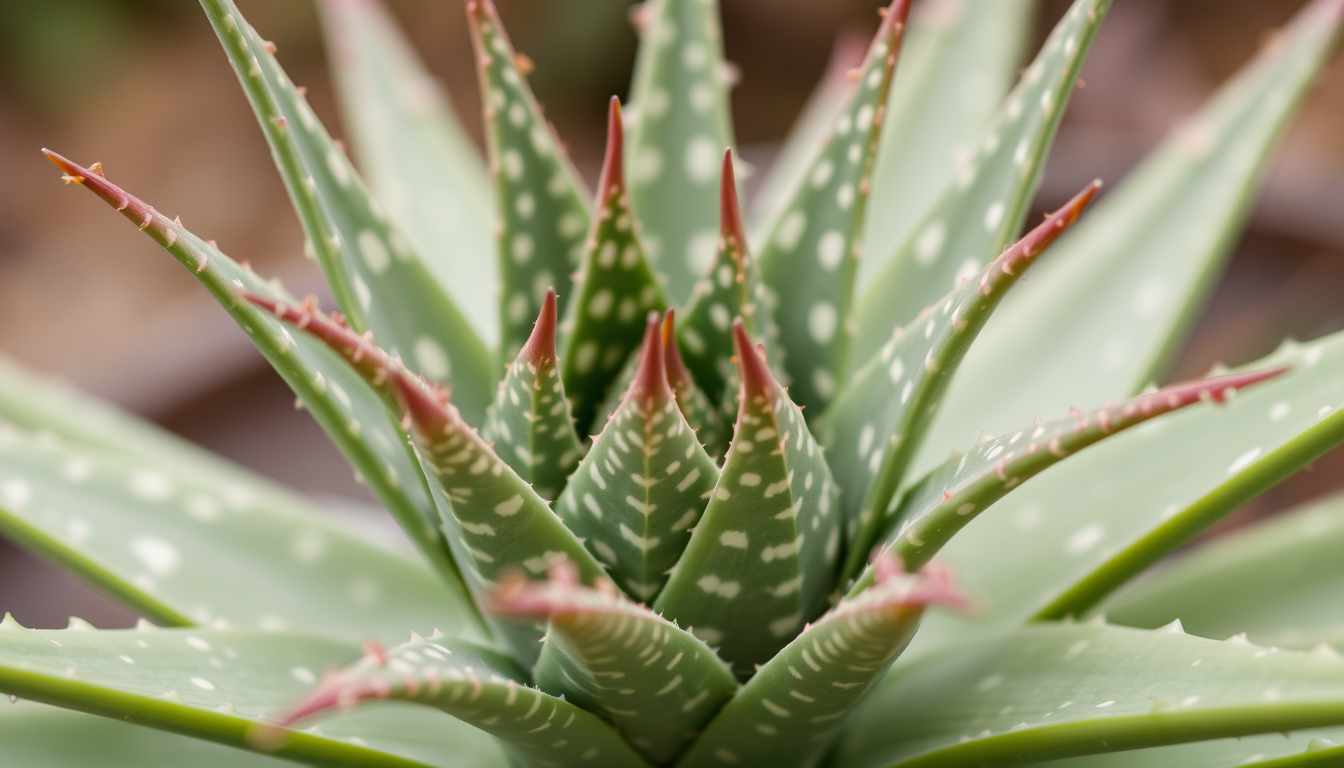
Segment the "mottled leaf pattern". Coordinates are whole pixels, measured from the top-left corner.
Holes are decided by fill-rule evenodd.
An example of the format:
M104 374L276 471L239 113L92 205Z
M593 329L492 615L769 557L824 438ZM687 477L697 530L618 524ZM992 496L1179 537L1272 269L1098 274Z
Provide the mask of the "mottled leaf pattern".
M998 437L985 436L972 450L954 456L892 503L884 516L883 544L893 549L907 567L917 568L934 556L949 539L993 503L1036 474L1095 443L1148 420L1201 401L1224 402L1242 388L1285 372L1281 369L1215 377L1175 385L1086 412L1076 411L1064 418L1043 421ZM872 583L871 568L855 585L856 591Z
M157 623L169 625L224 625L267 630L296 629L355 642L372 632L386 638L438 627L455 635L484 638L473 604L418 563L364 541L300 501L188 472L100 449L29 435L5 426L0 429L0 533L70 569Z
M1184 635L1178 623L1164 630L1144 631L1097 625L1045 624L1000 633L909 664L902 658L864 703L833 756L837 763L855 768L1007 765L1114 750L1344 724L1344 660L1334 654L1312 654L1255 647L1239 637L1220 642Z
M883 567L881 583L861 596L840 603L761 667L710 725L679 764L685 768L722 765L746 759L761 765L811 765L830 744L855 706L884 674L914 633L925 606L936 603L962 604L963 599L948 583L944 574L906 576L899 562L889 556L878 563Z
M719 478L718 470L679 411L665 372L660 323L656 316L648 321L638 370L616 412L603 428L558 502L557 511L567 527L583 540L588 549L605 565L616 584L629 595L643 602L651 602L661 589L706 507L706 496Z
M1178 347L1232 248L1271 150L1331 51L1342 22L1339 3L1311 3L1270 45L1099 203L1080 226L1057 244L1056 253L1007 303L967 359L930 434L915 471L941 463L951 448L967 443L981 431L1001 432L1018 426L1039 413L1053 413L1070 403L1093 403L1130 396L1160 377L1170 356Z
M957 158L972 151L982 130L1012 84L1036 13L1037 0L939 0L914 4L903 55L905 61L895 75L872 178L871 208L881 214L866 217L863 245L866 258L859 262L859 282L876 274L931 203L929 190L941 190L952 180Z
M834 122L831 131L771 229L759 255L762 280L770 292L771 310L781 329L780 339L785 348L784 367L792 383L791 395L802 407L822 408L834 394L851 341L851 301L872 169L892 78L911 0L893 0L861 67L849 101Z
M453 751L482 760L484 765L499 765L495 745L484 734L432 712L403 708L392 711L372 709L323 723L319 731L286 731L267 739L261 737L274 729L272 715L315 683L323 670L358 659L359 649L347 643L276 632L183 629L96 631L81 623L68 630L30 630L7 617L0 625L0 692L81 711L108 716L307 764L360 766L370 768L449 768Z
M426 262L397 231L366 189L352 165L315 117L305 99L283 71L274 55L274 46L261 39L230 0L203 0L202 4L258 118L310 246L341 308L358 331L371 330L386 347L412 360L418 371L438 382L452 381L457 400L473 419L480 418L494 393L494 374L489 351Z
M1019 282L1019 276L1079 215L1100 185L1093 183L992 262L935 305L926 308L908 329L898 328L885 345L854 376L824 415L819 434L842 492L848 546L843 578L853 578L867 560L882 522L882 515L899 487L910 460L961 359L1004 295Z
M766 300L756 263L750 256L738 202L731 152L724 152L720 185L720 230L716 241L717 255L696 283L677 330L677 337L687 367L710 401L720 403L737 391L731 322L740 317L747 333L765 345L768 360L775 371L783 370L782 361L783 354L778 339L778 328L771 314L765 310Z
M1076 0L983 133L975 152L960 161L950 184L893 254L871 254L885 265L865 286L856 308L857 334L847 368L854 370L887 340L892 328L909 321L923 307L995 258L1019 231L1042 174L1043 163L1084 60L1111 0Z
M556 500L583 454L583 447L575 430L560 375L556 351L557 303L554 291L548 291L532 335L511 366L488 413L482 436L522 479L532 483L534 491L544 499Z
M656 0L640 9L643 26L633 89L629 126L630 198L644 229L644 236L653 262L667 279L665 288L672 303L686 302L696 281L714 256L717 212L713 196L717 158L733 141L729 101L729 72L723 56L718 0Z
M501 361L511 362L531 334L531 321L539 315L547 289L556 286L562 315L572 295L568 278L580 265L585 235L589 228L588 194L525 80L532 63L514 50L504 30L492 0L468 0L467 10L477 62L491 172L495 182L496 235L500 286Z
M610 102L606 153L592 225L584 251L580 273L576 278L577 297L569 306L562 329L562 374L580 434L588 434L608 385L640 342L648 312L661 312L667 307L658 283L648 263L626 188L623 155L623 135L620 104L614 97Z
M267 282L144 203L98 174L49 151L46 155L65 172L68 182L80 183L130 219L193 275L233 318L281 376L436 570L461 594L466 588L438 527L438 517L418 463L404 443L404 435L373 391L340 359L315 340L291 334L274 316L240 297L247 292L267 294L282 302L291 301L279 285Z
M640 767L646 765L617 734L585 709L527 686L526 675L508 659L487 648L449 639L413 637L410 642L385 651L373 645L360 661L327 677L321 685L288 711L280 720L286 726L330 709L350 706L364 699L389 699L407 701L435 707L494 736L530 763L570 765L585 762L601 765Z
M736 431L721 474L702 518L654 608L718 650L743 679L787 644L809 620L819 615L834 584L839 555L841 525L838 492L830 471L797 406L792 403L746 335L739 320L733 324L743 388Z
M657 765L669 764L680 753L737 690L737 681L730 669L702 641L645 608L617 595L612 587L591 589L578 586L569 567L555 567L549 581L502 585L487 606L491 613L549 620L546 640L535 675L539 688L577 704L611 722L625 738Z
M319 3L332 73L341 98L339 102L363 176L394 222L421 254L485 342L492 347L498 344L499 330L496 289L499 278L491 232L490 180L483 159L458 119L448 99L381 2L366 0L323 0Z

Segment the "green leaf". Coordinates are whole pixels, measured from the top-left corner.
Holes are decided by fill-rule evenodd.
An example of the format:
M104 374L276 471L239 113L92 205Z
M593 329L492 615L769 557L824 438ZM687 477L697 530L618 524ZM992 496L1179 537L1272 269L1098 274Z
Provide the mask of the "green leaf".
M692 378L681 356L679 345L675 340L674 312L670 309L665 316L662 335L668 381L675 394L679 409L689 425L696 433L697 439L711 457L717 461L727 450L729 435L721 410L714 405ZM737 379L735 370L733 380Z
M847 546L842 582L857 575L866 562L884 521L884 515L963 356L1006 293L1020 281L1019 277L1067 227L1073 224L1100 185L1094 182L987 266L967 278L945 298L924 310L907 329L897 328L885 345L854 375L822 417L818 432L841 488Z
M480 625L471 604L418 563L373 545L295 499L188 472L107 451L29 436L9 428L0 432L0 533L72 570L158 623L176 625L227 625L274 630L292 628L354 641L372 632L388 638L439 626L452 633L480 638Z
M1316 3L1278 36L1277 41L1239 74L1090 213L1087 220L1055 246L1056 254L1008 301L964 363L962 375L954 382L914 470L920 473L943 461L949 449L970 443L981 430L996 433L1014 428L1041 413L1055 413L1072 403L1093 403L1130 396L1158 377L1184 335L1233 246L1271 149L1323 62L1340 27L1338 4Z
M639 344L649 312L662 312L667 305L657 280L648 263L626 189L623 155L623 133L619 100L610 101L606 155L599 184L596 214L583 253L581 270L575 278L578 297L568 306L563 327L562 377L572 405L579 433L587 435L610 383Z
M643 24L632 92L629 126L630 198L644 229L645 240L654 263L667 279L666 290L672 303L686 302L698 277L713 259L717 213L713 193L717 157L734 143L729 104L729 76L724 58L717 0L657 0L640 10Z
M153 755L156 764L200 768L283 768L293 763L275 758L249 753L199 740L81 713L25 702L16 706L0 708L0 739L7 762L27 768L84 768L94 765L110 768L139 768L145 765L147 755Z
M606 590L582 588L575 582L571 567L554 567L549 581L503 585L486 607L492 614L549 620L545 644L535 675L539 688L601 716L656 765L671 764L738 688L734 674L705 643L645 608L617 594L608 584Z
M1344 561L1338 556L1344 546L1344 502L1336 496L1299 510L1228 534L1159 569L1106 603L1103 609L1118 623L1141 627L1166 623L1179 617L1190 633L1217 638L1244 631L1255 643L1302 649L1324 642L1344 644L1344 615L1338 600L1344 580Z
M896 73L872 178L872 208L883 213L866 219L863 242L864 252L875 257L859 261L859 281L875 275L884 263L883 257L893 253L928 207L930 190L941 190L952 180L957 158L975 146L982 130L1008 90L1022 58L1032 19L1036 19L1036 0L954 0L950 2L917 4L913 9L904 54L905 63Z
M601 567L526 481L505 463L447 399L447 393L410 374L399 361L363 337L307 308L300 310L276 305L277 314L339 353L359 376L393 400L411 430L423 473L435 486L433 500L446 538L476 592L497 579L504 570L522 567L536 574L544 573L550 563L567 558L577 564L585 584L604 574ZM540 632L511 634L503 639L526 667L535 660ZM253 302L275 305L267 300L248 295Z
M103 177L49 151L45 154L66 173L67 182L81 183L134 222L190 272L235 321L286 382L441 577L469 604L460 574L439 528L438 516L417 460L405 442L405 435L374 392L346 364L317 341L302 335L296 338L274 316L242 298L243 293L262 294L283 302L293 302L278 284L267 283L253 273ZM229 480L228 472L216 477L220 481ZM157 452L148 459L159 463Z
M1178 384L1086 412L1076 411L1063 418L1043 422L997 437L984 436L974 449L952 457L893 503L884 516L884 545L891 548L908 568L917 568L930 560L957 532L1017 486L1056 463L1104 439L1156 417L1202 401L1224 402L1240 389L1285 372L1281 369L1273 371L1254 371L1241 375L1215 377ZM854 587L860 590L873 582L869 572Z
M638 370L616 412L606 424L555 506L563 522L607 568L613 581L628 594L644 602L652 601L666 582L668 571L677 563L707 505L707 495L719 480L719 471L680 412L666 376L659 320L649 319Z
M744 761L751 765L804 766L814 765L819 754L826 749L854 707L882 677L915 632L925 606L934 603L961 603L961 598L943 578L905 575L899 562L888 556L882 560L882 583L859 597L841 602L760 668L721 712L677 765L689 768Z
M797 406L791 402L745 334L740 321L734 321L734 332L742 382L741 406L734 439L710 501L668 583L653 607L718 650L743 679L787 644L809 620L821 614L836 580L841 531L838 491L830 471Z
M538 316L548 287L557 287L561 317L571 297L569 274L579 267L590 217L587 192L550 125L546 122L525 78L532 62L513 50L492 0L472 0L467 3L468 19L476 59L485 119L485 134L495 188L496 238L501 287L500 302L501 362L512 361L530 335L532 319Z
M717 255L703 272L683 312L683 320L677 332L678 346L683 348L685 365L711 402L720 403L730 398L738 390L733 357L732 319L740 317L748 334L765 345L767 358L775 370L783 370L783 353L778 338L778 328L769 312L756 312L767 303L756 262L750 257L738 201L731 152L724 152L720 180L720 229L717 241Z
M1344 728L1311 730L1227 739L1214 740L1048 761L1036 764L1044 768L1130 768L1137 765L1148 768L1325 768L1335 765L1344 749L1330 746L1344 740Z
M506 658L490 650L459 641L417 638L388 651L373 647L363 659L330 676L281 718L281 723L287 725L333 709L344 708L365 699L409 701L437 708L498 738L528 763L539 765L574 765L586 760L598 765L641 767L648 765L611 729L592 714L568 702L527 686L526 675Z
M534 489L543 499L556 500L585 451L574 428L569 404L560 376L556 350L557 303L554 291L548 291L532 335L511 366L487 416L482 435L524 480L533 484Z
M375 196L433 271L488 346L498 344L499 320L496 296L499 280L491 232L490 179L477 149L462 126L445 93L420 61L414 49L381 3L362 0L323 0L319 5L333 74L344 121L350 132L360 166Z
M850 344L852 295L871 175L892 78L911 0L893 0L873 41L847 103L808 166L804 182L795 187L759 252L760 270L785 350L784 367L792 383L791 396L804 407L822 408L834 394Z
M975 620L937 616L927 620L910 653L937 647L952 637L1036 618L1083 615L1110 593L1240 505L1305 466L1344 438L1344 333L1305 345L1290 345L1249 367L1257 369L1290 368L1286 374L1243 392L1222 408L1194 406L1108 440L1029 480L948 543L941 555L952 564L968 593L984 597L982 610Z
M826 69L775 155L767 167L756 194L748 201L748 217L751 230L749 240L756 244L765 239L763 229L782 213L795 189L803 183L803 178L818 147L823 144L829 130L847 103L853 87L849 72L862 65L870 39L867 34L854 29L845 29L837 36Z
M273 46L260 38L230 0L200 0L259 120L311 248L343 312L358 331L371 330L390 348L407 356L423 374L438 382L452 381L457 400L472 418L479 421L494 394L494 369L491 353L446 292L433 269L396 230L276 60Z
M960 161L951 181L894 252L870 254L881 266L866 283L855 314L857 332L847 369L853 370L884 343L894 326L910 321L921 309L997 256L1021 228L1040 180L1044 162L1084 59L1112 0L1076 0L985 130L974 153Z
M417 768L460 764L458 755L490 765L502 765L490 737L439 715L407 708L365 711L324 722L319 732L284 732L283 738L266 740L271 716L313 684L323 669L352 662L360 653L350 644L276 632L214 631L180 629L148 631L28 630L7 617L0 625L0 691L36 701L110 717L312 765Z
M1242 641L1216 641L1184 635L1177 624L1165 631L1055 624L1022 628L957 647L915 663L899 662L860 708L834 754L835 764L849 767L1015 766L1030 761L1185 742L1344 724L1344 662L1338 656L1263 649Z

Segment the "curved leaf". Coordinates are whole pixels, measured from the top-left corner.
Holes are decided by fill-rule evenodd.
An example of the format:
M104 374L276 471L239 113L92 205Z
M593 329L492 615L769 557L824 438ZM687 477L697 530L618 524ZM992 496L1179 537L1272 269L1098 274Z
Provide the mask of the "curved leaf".
M0 532L75 572L156 622L175 625L225 625L272 630L290 628L356 641L372 632L389 638L439 626L449 632L479 638L481 629L473 607L421 565L379 548L292 499L259 494L249 488L98 449L31 437L9 429L0 430Z
M794 638L804 623L821 614L835 582L841 532L838 491L826 462L806 426L800 408L791 402L747 337L739 319L733 326L743 388L735 437L710 500L654 609L718 649L721 657L730 662L739 677L746 678Z
M342 151L338 148L274 57L275 46L261 39L240 14L232 0L200 0L258 118L309 243L340 306L355 328L374 332L388 347L407 356L424 375L439 382L452 381L458 402L478 422L494 393L494 370L491 353L451 299L426 260L403 239L368 192Z
M685 547L707 504L707 496L719 478L719 471L680 412L666 376L660 323L655 316L648 321L638 370L621 403L594 442L555 508L568 529L583 540L586 546L607 568L613 581L628 595L647 603L658 594Z
M841 489L847 547L841 581L855 577L866 562L884 521L883 516L895 494L958 365L1003 297L1060 233L1075 222L1100 185L1094 182L987 266L933 306L926 307L908 330L898 328L885 345L854 375L822 417L818 430Z
M665 289L673 304L687 301L693 286L712 259L717 235L717 211L713 194L717 157L734 143L729 102L729 73L724 59L718 0L657 0L640 9L643 25L632 92L629 125L630 199L640 221L652 261L667 279Z
M806 766L815 764L818 755L826 749L855 706L881 678L914 633L925 606L935 603L961 604L962 598L943 577L906 575L898 561L888 556L882 560L882 583L857 598L844 601L813 624L774 657L764 664L720 713L677 765L683 768L720 765L745 760L751 765Z
M885 342L892 328L909 321L920 309L996 257L1020 229L1040 180L1044 162L1084 59L1112 0L1075 0L986 129L974 153L960 162L949 185L892 254L872 254L883 266L866 284L855 311L857 330L846 369L854 370Z
M1287 373L1242 393L1222 408L1195 406L1109 439L1026 482L949 542L942 553L953 565L968 593L985 596L983 611L975 619L930 617L910 652L937 647L951 637L1036 618L1083 615L1114 590L1241 504L1317 458L1344 439L1344 333L1305 346L1290 345L1250 367L1258 369L1289 368Z
M1344 724L1344 660L1334 654L1309 654L1260 648L1243 641L1214 641L1182 634L1178 625L1165 632L1064 624L1027 627L951 648L913 664L899 663L860 708L834 754L836 764L851 767L1016 766L1029 761L1202 740Z
M1155 626L1179 618L1193 634L1217 638L1244 631L1257 643L1302 649L1324 642L1344 645L1344 612L1339 599L1344 583L1344 503L1337 496L1226 535L1165 566L1105 603L1104 609L1116 622L1133 626Z
M571 567L556 566L549 581L503 585L486 605L491 614L549 620L546 639L535 675L539 688L583 707L611 722L624 737L655 764L668 765L695 737L739 687L731 670L700 640L642 606L634 604L611 589L591 589L578 586Z
M331 675L279 719L284 726L330 710L346 707L366 699L410 701L437 708L500 739L528 762L539 765L572 764L587 760L599 765L642 767L646 765L620 737L592 714L572 704L527 686L525 675L506 658L481 647L443 639L414 637L410 642L386 651L373 646L363 659Z
M487 346L499 343L499 318L495 293L500 283L491 232L490 181L482 158L456 116L446 95L421 62L414 49L379 0L323 0L318 4L344 121L350 131L361 170L376 197L426 261Z
M324 722L319 732L285 732L277 739L269 716L311 686L323 669L352 661L360 652L349 644L281 633L171 629L150 631L28 630L7 617L0 625L0 691L28 699L115 718L312 765L417 768L460 764L457 755L474 757L487 765L502 765L493 739L439 714L409 709L361 712Z
M569 276L580 264L585 236L589 228L588 194L550 125L546 122L526 80L532 62L513 50L492 0L468 0L467 14L477 65L484 114L486 141L495 188L496 236L500 285L501 362L513 360L531 333L531 320L539 315L547 288L556 287L562 316L571 297Z
M911 4L910 0L893 0L873 41L847 103L808 166L805 182L796 186L758 253L762 282L769 288L770 309L781 329L780 339L785 351L784 367L792 384L791 396L804 407L821 408L833 397L851 342L851 302L874 161L891 81Z
M1013 82L1036 11L1037 0L944 0L916 4L912 11L902 67L897 71L889 100L888 117L883 126L872 181L872 209L883 213L866 218L863 242L864 253L871 256L858 262L860 282L876 274L930 205L930 190L942 190L952 179L958 157L971 151Z
M466 602L464 583L439 528L438 516L417 460L405 443L405 435L374 392L346 364L315 340L292 335L275 317L241 298L247 292L275 297L279 301L292 302L278 284L267 283L253 273L103 177L49 151L45 154L66 173L67 183L80 183L124 214L187 269L244 330L255 345L287 383L433 567Z
M624 363L639 346L648 313L655 311L660 314L667 307L659 282L650 267L626 189L620 102L613 97L609 106L606 154L600 179L596 211L582 257L581 272L575 277L577 296L568 306L563 328L562 376L573 407L577 428L581 434L588 434L608 387Z
M981 430L995 434L1012 429L1042 413L1054 413L1072 403L1096 403L1131 396L1159 376L1192 321L1233 246L1267 159L1340 31L1340 4L1332 1L1309 4L1296 21L1277 35L1276 41L1226 85L1090 213L1086 221L1055 245L1056 256L1009 300L966 359L913 470L919 475L943 461L950 449L970 443Z

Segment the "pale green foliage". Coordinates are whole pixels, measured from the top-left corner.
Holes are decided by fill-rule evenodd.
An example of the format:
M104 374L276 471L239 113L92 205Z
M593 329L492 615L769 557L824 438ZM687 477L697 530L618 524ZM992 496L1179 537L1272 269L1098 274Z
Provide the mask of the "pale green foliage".
M713 0L651 0L635 15L642 32L628 145L615 99L598 194L589 195L541 110L492 1L465 0L483 96L486 154L478 152L390 18L373 0L320 0L360 168L357 172L231 0L200 0L249 99L344 320L295 298L89 168L48 152L67 177L112 205L184 266L250 337L408 535L414 555L386 550L287 492L136 420L0 364L0 533L90 581L146 618L137 631L42 630L0 623L0 691L30 700L0 714L0 762L37 766L159 764L377 766L936 766L1053 764L1071 768L1337 765L1344 755L1344 673L1339 500L1143 572L1238 506L1344 441L1344 334L1284 348L1245 370L1139 393L1181 338L1241 223L1261 167L1339 33L1344 1L1315 0L1195 118L1089 215L1092 185L1023 237L1021 232L1055 132L1110 0L1076 0L1011 92L1032 0L919 0L894 0L851 78L833 71L743 221L733 163L728 67ZM1043 278L1010 292L1036 259Z

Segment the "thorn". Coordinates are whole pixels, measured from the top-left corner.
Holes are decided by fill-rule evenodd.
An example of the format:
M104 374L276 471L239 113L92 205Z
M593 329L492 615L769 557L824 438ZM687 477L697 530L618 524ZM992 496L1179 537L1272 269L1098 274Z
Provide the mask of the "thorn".
M532 73L535 69L535 63L525 54L516 52L513 57L513 62L520 75L526 76Z
M105 172L104 174L102 163L96 160L89 168L90 171L100 177L105 178Z
M364 658L370 660L377 666L381 667L386 665L387 661L387 655L385 650L377 639L372 637L365 640L362 645L362 649L364 653Z

